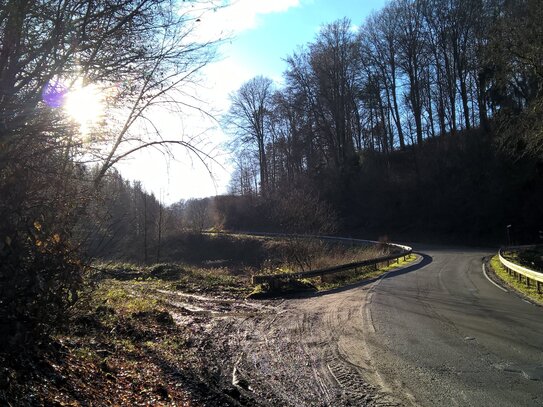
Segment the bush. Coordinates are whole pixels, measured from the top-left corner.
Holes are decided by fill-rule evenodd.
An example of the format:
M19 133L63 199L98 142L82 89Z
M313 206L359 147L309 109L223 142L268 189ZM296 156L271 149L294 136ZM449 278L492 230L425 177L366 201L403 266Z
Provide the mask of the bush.
M25 346L41 335L49 332L65 319L68 307L77 301L82 279L82 267L74 252L58 233L49 233L39 222L34 222L27 233L20 232L13 237L6 236L0 251L0 325L0 345L4 351L19 346Z

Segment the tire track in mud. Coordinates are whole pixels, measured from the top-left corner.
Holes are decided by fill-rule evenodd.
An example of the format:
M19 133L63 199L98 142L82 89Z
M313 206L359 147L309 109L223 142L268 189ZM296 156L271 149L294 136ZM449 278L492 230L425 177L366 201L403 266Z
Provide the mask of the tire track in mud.
M263 405L308 406L399 406L400 402L369 382L371 367L363 336L365 287L359 287L350 291L303 299L288 300L278 306L276 312L255 318L248 318L241 324L239 342L239 370L250 387L252 395Z
M365 329L371 329L367 322L368 316L365 305L369 300L368 293L372 289L367 285L340 292L306 298L277 301L254 301L225 299L187 294L170 291L157 291L157 295L168 308L178 323L196 330L203 369L202 376L206 376L211 389L230 398L231 405L250 406L335 406L400 406L399 402L389 394L380 390L381 383L375 379L369 356L365 348Z

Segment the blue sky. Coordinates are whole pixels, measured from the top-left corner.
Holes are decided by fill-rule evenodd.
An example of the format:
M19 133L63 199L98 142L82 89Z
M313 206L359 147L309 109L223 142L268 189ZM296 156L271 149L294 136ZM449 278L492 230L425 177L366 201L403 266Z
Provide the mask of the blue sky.
M207 102L201 107L219 117L229 108L229 95L254 76L263 75L279 81L286 66L283 60L299 47L313 41L321 26L347 16L355 26L359 26L372 11L381 9L386 2L382 0L357 1L353 0L234 0L230 6L217 12L202 16L198 35L207 38L229 35L233 38L219 48L219 59L202 70L201 87L194 90L198 97ZM175 161L153 151L143 151L117 167L126 178L140 180L146 189L162 197L167 205L181 199L196 198L225 193L230 179L231 163L227 153L222 147L228 138L215 123L198 114L188 112L181 118L172 118L170 126L173 132L179 132L180 126L188 135L206 130L206 139L201 147L216 158L216 162L208 161L214 180L209 175L208 169L196 158L188 156L185 150L174 148Z
M348 17L354 25L359 26L371 11L380 9L386 2L382 0L371 0L367 1L345 0L340 1L320 0L306 1L302 0L298 6L291 7L287 11L264 14L257 17L257 27L239 33L234 40L230 50L224 50L230 53L230 57L235 58L249 67L256 74L260 73L266 76L273 77L279 76L286 67L283 60L300 46L312 41L322 25L329 23L344 17Z

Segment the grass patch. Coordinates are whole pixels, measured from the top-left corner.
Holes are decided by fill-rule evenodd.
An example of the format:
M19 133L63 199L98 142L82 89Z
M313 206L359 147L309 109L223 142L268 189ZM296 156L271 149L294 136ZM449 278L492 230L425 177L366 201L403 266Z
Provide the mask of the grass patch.
M103 273L102 278L113 282L108 293L102 293L109 302L121 302L129 300L129 304L137 311L139 306L144 304L134 304L133 293L126 291L128 286L139 295L146 290L180 290L188 292L219 294L227 294L234 297L242 297L250 291L250 279L251 271L241 267L234 269L226 267L218 267L208 268L176 263L160 263L145 267L124 263L110 263L106 264L97 264L92 267ZM118 284L125 281L130 284Z
M490 265L498 277L513 289L530 298L539 304L543 305L543 294L539 294L536 287L533 282L528 288L525 282L519 282L517 278L513 275L509 274L501 263L497 254L490 259Z
M130 313L147 312L153 310L157 305L157 300L141 292L146 288L143 282L133 282L130 284L112 280L108 280L99 286L93 295L93 301L102 303L104 307L109 307L117 312L124 313ZM100 312L100 307L96 309Z
M361 268L344 271L325 276L306 279L295 280L279 283L279 286L273 289L267 284L259 284L255 286L253 291L250 295L251 298L264 298L296 291L306 291L310 290L317 291L326 291L346 286L377 277L389 271L403 267L413 262L417 259L416 255L411 254L396 261L392 261L389 265L380 265L377 269L373 266L369 266Z

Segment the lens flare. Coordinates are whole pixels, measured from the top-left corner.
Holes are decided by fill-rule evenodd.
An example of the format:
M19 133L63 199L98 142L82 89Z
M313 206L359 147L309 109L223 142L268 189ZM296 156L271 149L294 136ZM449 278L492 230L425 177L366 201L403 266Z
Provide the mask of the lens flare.
M66 96L67 92L67 88L64 83L58 80L50 80L44 87L42 91L42 100L50 107L57 108L61 107L64 103Z

